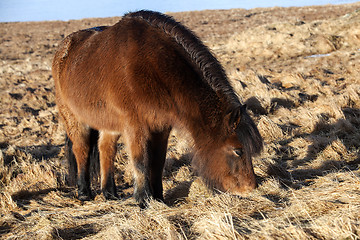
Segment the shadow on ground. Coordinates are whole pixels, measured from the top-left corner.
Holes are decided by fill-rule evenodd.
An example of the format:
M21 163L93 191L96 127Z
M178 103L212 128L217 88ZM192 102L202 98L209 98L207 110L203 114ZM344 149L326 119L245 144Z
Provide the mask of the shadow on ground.
M277 153L278 158L274 159L276 163L268 167L267 171L268 175L278 178L285 188L291 187L297 189L310 184L311 180L318 177L326 175L333 171L351 171L359 169L360 163L360 153L357 151L355 159L350 161L344 160L338 160L344 158L343 154L346 154L350 151L356 151L360 146L360 110L355 108L344 108L343 111L346 119L341 119L332 125L327 123L328 117L324 114L322 120L315 125L315 129L312 133L300 135L278 142L281 146ZM335 141L340 140L346 148L346 152L337 151L338 157L333 159L330 157L322 161L322 163L315 168L311 167L310 163L316 159L318 155L322 152ZM312 143L307 150L307 155L303 158L297 159L292 146L289 145L294 139L299 137L310 139Z

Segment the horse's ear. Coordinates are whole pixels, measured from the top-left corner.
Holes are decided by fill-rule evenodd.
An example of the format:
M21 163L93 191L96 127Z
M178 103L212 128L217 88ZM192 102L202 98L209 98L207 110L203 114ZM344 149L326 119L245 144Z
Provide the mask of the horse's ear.
M226 115L226 121L227 119L229 129L232 130L236 129L241 120L242 113L246 111L246 104L241 106L240 106L233 109Z

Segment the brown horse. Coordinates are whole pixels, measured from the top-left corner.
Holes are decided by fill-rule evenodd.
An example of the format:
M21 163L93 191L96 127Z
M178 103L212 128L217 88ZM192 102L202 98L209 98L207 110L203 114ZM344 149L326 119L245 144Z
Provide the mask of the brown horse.
M99 152L100 165L101 188L105 198L118 198L114 181L114 159L119 134L123 136L134 167L135 188L134 193L136 200L142 204L150 197L163 200L162 173L166 155L169 134L173 126L189 131L194 141L195 153L193 163L200 175L210 187L235 194L241 194L257 187L251 157L262 150L262 139L255 125L247 113L245 106L240 103L221 65L204 44L188 29L170 17L156 12L140 11L125 15L117 24L109 27L99 27L78 31L65 38L61 44L53 60L53 75L55 82L57 103L60 115L64 122L69 140L70 159L76 162L73 169L77 171L78 194L80 199L87 200L91 198L89 167L92 152Z

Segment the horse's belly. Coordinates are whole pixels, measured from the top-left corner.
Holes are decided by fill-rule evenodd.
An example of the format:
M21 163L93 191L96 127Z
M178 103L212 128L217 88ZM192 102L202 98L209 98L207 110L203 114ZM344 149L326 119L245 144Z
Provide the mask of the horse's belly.
M70 102L70 108L73 113L78 120L79 121L90 126L91 127L98 130L106 130L110 131L121 132L123 128L123 124L121 124L125 122L126 116L125 111L119 109L115 109L111 106L108 105L106 101L102 100L98 100L93 102L88 102L85 105L82 101L74 101Z

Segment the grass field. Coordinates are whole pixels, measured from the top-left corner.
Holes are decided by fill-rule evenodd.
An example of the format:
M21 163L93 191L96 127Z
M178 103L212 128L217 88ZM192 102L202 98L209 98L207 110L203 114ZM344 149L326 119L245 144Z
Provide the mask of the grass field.
M247 106L265 141L264 151L253 160L260 186L247 197L238 197L227 194L212 194L191 169L191 140L186 133L172 131L164 173L165 203L151 202L148 209L142 211L133 199L132 176L128 158L120 139L116 163L116 180L119 192L123 190L124 198L118 201L107 201L99 194L93 201L83 202L76 199L76 190L65 185L67 167L63 149L65 134L63 127L58 121L51 67L52 58L60 41L71 32L85 28L116 23L120 18L88 19L74 21L7 23L0 23L0 239L360 239L360 44L360 3L297 8L266 8L246 10L241 9L175 13L169 13L196 32L212 50L224 66L235 90ZM100 193L98 184L94 183L94 190Z

